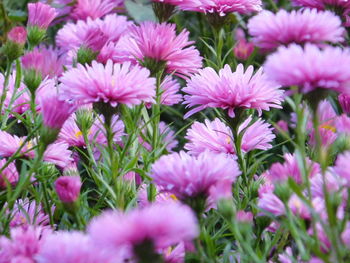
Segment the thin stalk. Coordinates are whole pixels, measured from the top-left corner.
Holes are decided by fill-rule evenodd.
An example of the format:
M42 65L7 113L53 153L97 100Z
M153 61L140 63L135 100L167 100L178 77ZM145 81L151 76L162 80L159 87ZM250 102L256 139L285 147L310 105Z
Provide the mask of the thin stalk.
M2 118L2 111L5 99L6 99L8 89L7 88L9 83L9 79L11 74L12 66L12 62L8 60L7 62L7 66L5 76L4 84L1 97L0 100L0 108L1 120Z

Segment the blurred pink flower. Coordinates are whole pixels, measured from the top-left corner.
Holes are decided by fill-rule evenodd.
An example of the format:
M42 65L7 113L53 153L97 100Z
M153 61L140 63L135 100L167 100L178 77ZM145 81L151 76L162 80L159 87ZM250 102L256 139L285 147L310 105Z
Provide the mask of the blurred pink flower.
M304 48L295 44L292 44L287 47L280 47L276 53L274 53L268 57L264 68L267 75L273 80L286 87L293 86L298 86L303 94L314 90L317 88L321 88L333 90L342 93L350 94L350 71L346 65L350 65L350 50L330 46L320 49L316 46L311 44L306 44Z
M132 210L126 213L112 211L106 212L91 221L88 229L88 233L91 237L94 243L99 247L109 249L113 251L124 248L128 249L132 253L135 246L141 245L145 242L152 242L156 249L166 248L184 241L192 241L198 234L197 220L190 208L179 203L172 202L164 204L153 204L141 209Z
M130 53L127 58L135 63L139 60L147 66L145 61L150 59L157 63L165 63L165 69L167 73L177 75L180 77L185 77L197 72L202 65L202 58L194 45L194 41L189 41L189 33L187 30L183 30L179 35L176 35L176 29L175 24L167 24L165 23L159 24L152 22L144 22L137 26L130 27L130 32L123 45L126 53Z
M233 50L234 55L238 60L242 61L246 61L254 51L254 44L244 39L239 39L236 43L236 44Z
M347 186L350 186L350 171L349 167L350 163L350 151L348 151L339 155L338 156L335 165L334 169L335 171L340 177L345 179Z
M81 176L60 176L55 182L55 189L58 196L60 200L64 203L71 203L75 202L78 198L80 194L80 190L82 183L80 177Z
M292 2L297 5L305 7L315 8L321 10L327 9L330 7L336 7L340 8L347 9L350 7L349 2L345 0L293 0Z
M31 225L36 227L39 226L43 229L50 229L50 220L48 215L44 211L42 206L35 201L31 201L28 199L23 199L25 200L19 199L21 200L16 201L12 210L11 209L12 218L10 222L10 228L16 228L20 227L26 229ZM54 212L55 208L54 206L50 209Z
M100 18L115 11L122 11L124 8L124 0L77 0L77 2L74 6L73 13L72 11L71 17L77 20L85 20L88 18L95 19Z
M345 114L350 114L350 95L345 94L341 94L338 96L338 100L340 105L342 109Z
M311 219L311 213L309 209L305 203L295 194L293 194L290 198L288 202L288 206L293 214L303 219Z
M282 182L287 181L290 176L296 183L301 184L303 181L302 172L299 166L296 154L285 153L284 156L284 164L278 163L274 163L266 173L267 178L273 182ZM312 178L318 173L320 172L320 168L319 164L314 162L307 158L305 162L306 162L306 168L309 172L308 177Z
M179 199L184 200L188 198L194 198L200 196L207 198L212 195L215 202L216 187L220 187L221 183L228 185L232 185L232 184L240 173L237 163L233 158L229 158L224 154L217 154L209 152L204 152L195 157L188 154L182 151L182 152L163 156L154 163L151 170L150 177L152 177L155 183L165 191L175 195ZM222 193L223 195L230 196L232 190L230 186L226 191L229 193ZM215 162L215 166L211 165Z
M188 94L184 96L184 104L187 104L186 108L197 106L186 114L185 117L186 118L206 108L213 107L228 109L228 114L232 119L235 115L235 108L241 108L256 109L261 114L263 110L268 110L271 108L281 108L281 103L283 99L283 90L277 85L268 79L261 68L253 75L254 68L250 65L245 72L242 64L239 64L235 72L232 72L230 66L227 65L217 73L213 69L208 67L201 70L188 81L186 87L182 90Z
M0 131L0 157L11 157L24 142L26 137L19 137L15 135L13 135L4 131ZM31 142L27 142L22 148L19 154L31 158L33 158L34 154L33 149L33 145Z
M133 66L127 62L123 64L114 64L110 61L105 65L93 61L91 66L87 65L85 67L79 64L78 64L77 68L73 68L65 72L60 79L61 83L60 88L64 99L70 99L76 102L87 103L101 102L108 103L114 107L120 104L125 104L129 106L141 104L143 102L149 103L154 101L153 97L155 96L155 79L149 77L150 73L147 69L137 66Z
M236 221L240 222L241 223L252 223L254 218L254 217L253 213L248 211L249 212L247 212L243 210L239 210L238 212L237 210L236 217Z
M55 9L46 4L40 3L29 3L28 6L28 26L37 26L38 28L46 30L57 15L57 13Z
M69 145L65 143L61 142L57 142L49 145L46 150L44 154L43 160L47 162L52 163L62 168L64 168L72 162L72 152L68 149Z
M15 162L11 162L1 173L0 171L0 189L5 189L7 188L7 184L14 185L18 182L19 178L19 175L16 167L14 163ZM6 159L1 159L0 162L0 170L4 166L7 161Z
M294 10L290 12L282 9L275 14L270 11L265 10L249 20L248 26L249 32L253 37L252 41L259 47L264 50L272 50L281 45L287 45L291 43L295 43L299 44L310 43L320 44L329 42L333 43L337 43L344 40L344 28L341 27L341 19L330 11L319 12L315 9Z
M282 201L272 192L268 192L260 194L260 191L257 205L260 210L262 210L263 215L264 214L268 213L272 214L276 216L280 216L285 214L285 207Z
M234 142L232 133L229 127L227 126L217 118L212 121L205 120L205 123L194 122L189 130L187 130L186 139L190 141L184 145L185 149L188 150L190 154L196 155L207 150L217 153L235 154ZM240 125L239 132L246 128L247 128L243 134L241 146L242 150L246 152L256 149L266 150L272 147L270 143L275 137L269 125L260 119L249 126L248 126L253 118L250 117Z
M20 45L24 45L26 43L27 37L27 32L25 27L21 26L17 26L13 28L12 28L8 34L7 36L9 40Z
M183 3L179 4L179 8L183 10L193 11L207 13L218 13L220 17L225 15L233 12L237 12L241 14L245 14L262 10L262 4L260 0L197 0L195 1L183 1Z

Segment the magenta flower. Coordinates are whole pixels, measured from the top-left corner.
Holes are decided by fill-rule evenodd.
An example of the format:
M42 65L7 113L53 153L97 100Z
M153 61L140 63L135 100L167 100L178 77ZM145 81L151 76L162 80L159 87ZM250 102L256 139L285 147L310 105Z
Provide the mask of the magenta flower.
M228 109L228 114L232 119L235 115L235 109L239 108L256 109L261 114L262 110L268 110L271 108L281 108L281 103L283 99L283 91L276 84L269 80L263 72L261 68L253 75L254 68L250 65L245 72L242 64L239 64L235 72L232 72L229 65L227 65L217 73L213 69L208 67L201 70L188 81L186 87L182 90L189 95L184 96L186 107L196 107L189 111L185 116L186 118L206 108L212 107Z
M68 263L111 263L117 261L112 261L111 257L104 255L106 254L104 250L94 246L92 240L86 235L80 232L66 232L60 231L47 236L43 241L35 258L37 263L59 263L63 262Z
M126 249L137 254L137 248L150 241L155 249L167 248L169 246L175 245L181 242L191 242L198 234L197 220L190 208L178 203L172 202L162 204L153 204L141 209L137 209L124 213L115 211L105 212L97 218L93 219L88 228L88 232L92 239L98 247L108 249L112 251L117 251L121 249ZM144 251L147 253L152 253L152 251Z
M133 66L127 62L123 64L114 64L110 61L105 65L93 61L91 66L86 65L86 67L79 64L77 68L73 68L68 71L66 71L60 79L62 84L60 86L63 98L72 100L76 102L87 103L101 102L108 103L114 107L120 104L125 104L129 106L141 104L142 102L151 103L155 100L153 98L155 95L155 79L149 77L149 70L137 66Z
M58 196L61 201L65 203L71 203L75 202L78 198L80 194L80 189L82 184L79 176L60 176L55 182L55 189Z
M40 237L43 233L41 228L27 227L29 228L13 228L10 232L11 237L9 240L7 237L3 236L0 237L0 258L1 262L6 263L10 262L21 263L28 263L35 262L34 259L39 250L41 243Z
M57 15L57 13L55 9L46 4L44 4L39 2L37 3L29 3L28 6L28 26L35 26L41 29L46 30Z
M12 161L0 174L0 187L1 189L5 189L7 188L7 184L14 185L18 182L19 178L19 175L15 165ZM0 168L2 168L5 164L8 161L5 159L1 159L0 162Z
M346 181L347 186L350 186L350 171L349 167L350 153L349 151L345 152L345 153L338 155L335 165L334 169L335 171L340 177L345 179Z
M237 222L244 223L252 223L254 218L254 216L252 212L247 212L243 210L238 210L236 214L236 218Z
M280 216L285 214L285 207L282 201L272 192L268 192L261 194L259 192L259 197L257 206L261 211L262 209L263 214L272 214L276 216Z
M288 202L288 206L294 215L304 219L311 219L311 213L309 209L305 203L295 194L293 194L290 198Z
M60 99L58 94L51 93L41 97L40 99L42 118L43 116L43 122L44 126L50 129L56 130L60 130L65 122L69 117L75 110L76 106L69 102L64 100Z
M164 105L171 106L177 104L181 101L182 101L182 95L179 93L180 89L180 85L177 80L173 79L171 76L167 75L164 79L160 86L161 92L160 103Z
M197 122L195 122L188 131L185 138L190 141L184 145L185 149L189 151L192 155L197 155L207 150L217 153L235 154L234 142L232 133L229 127L218 119L213 121L205 120L205 124ZM265 123L260 119L247 128L252 118L250 117L240 125L239 132L246 128L242 138L241 149L246 152L256 149L266 150L272 147L270 143L275 137L269 124Z
M42 66L44 62L44 58L45 59L42 53L37 49L34 50L29 52L24 55L21 59L22 65L25 70L34 70L41 73Z
M10 224L10 228L16 228L20 227L26 229L31 225L36 227L39 226L43 229L50 229L50 222L49 217L44 211L42 206L34 201L30 201L29 199L23 199L25 200L20 199L15 203L14 207L11 211L12 217ZM56 207L52 207L52 211L53 213Z
M24 45L26 43L27 37L27 32L25 27L21 26L18 26L11 29L7 36L9 40L15 43L20 45Z
M165 69L167 73L177 75L181 77L185 77L197 72L202 66L202 59L197 49L192 44L195 42L189 40L189 33L187 30L183 30L179 35L176 35L176 31L175 24L167 24L165 23L159 24L151 22L144 22L138 26L132 26L130 29L130 34L123 45L129 55L129 59L135 63L139 60L146 66L150 59L159 64L165 63Z
M61 142L56 142L58 143L53 143L48 146L45 152L43 157L44 161L55 164L56 165L62 168L64 168L72 162L72 152L67 148L69 148L68 144Z
M331 7L340 8L345 10L349 8L349 2L345 0L293 0L292 2L297 5L305 7L315 8L321 10L327 9L327 8Z
M299 166L296 155L287 153L284 156L284 164L278 163L274 163L270 168L266 174L269 180L273 182L282 182L286 181L290 177L295 180L296 183L301 184L303 181L302 172ZM320 172L320 168L319 164L314 162L307 158L306 161L306 167L309 171L309 175L310 179Z
M306 44L304 48L295 44L291 44L289 47L280 47L277 52L268 57L264 67L267 75L273 80L285 87L294 86L294 85L299 87L302 93L306 93L318 88L330 89L342 93L350 93L349 87L350 79L350 71L346 65L350 65L350 51L347 49L342 49L338 47L333 47L329 46L321 49L314 45ZM345 65L340 68L339 65Z
M4 131L0 131L0 157L11 157L24 142L25 138L26 137L19 137L15 135L13 135ZM33 145L31 142L27 142L23 147L19 154L31 158L34 158Z
M183 152L181 152L163 156L153 164L150 175L153 179L155 183L165 191L175 195L179 199L183 200L201 197L207 198L215 194L216 188L222 184L231 185L240 173L236 162L233 158L229 158L224 154L217 154L209 152L204 152L195 157ZM229 193L227 195L231 194L231 187L228 188ZM211 165L215 162L215 166Z
M124 8L124 1L122 0L77 0L77 2L74 7L73 12L71 15L73 19L80 20L85 20L88 18L95 19L100 18L108 14L112 13L116 10L122 11Z
M338 96L338 100L340 105L342 109L345 114L350 114L350 95L345 94L341 94Z
M183 3L179 4L180 9L205 13L216 13L220 16L225 16L225 15L233 12L237 12L241 14L245 14L253 12L261 11L262 7L261 6L262 4L260 0L199 0L195 1L183 1Z
M269 11L264 11L249 20L248 26L249 32L253 37L253 41L256 45L264 50L272 50L281 45L287 45L291 43L299 43L297 44L311 43L320 44L328 42L335 43L340 42L344 40L344 28L341 27L341 19L330 11L319 12L315 9L293 10L290 13L283 9L275 14Z
M254 51L254 44L250 42L249 42L245 39L239 39L236 44L233 50L234 55L238 60L242 61L246 61Z

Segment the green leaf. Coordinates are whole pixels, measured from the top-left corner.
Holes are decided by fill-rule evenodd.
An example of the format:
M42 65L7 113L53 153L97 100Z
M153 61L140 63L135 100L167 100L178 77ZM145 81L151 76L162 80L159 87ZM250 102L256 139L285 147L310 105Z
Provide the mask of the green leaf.
M25 11L19 10L11 10L8 14L9 19L14 22L22 22L26 21L27 17L27 13Z

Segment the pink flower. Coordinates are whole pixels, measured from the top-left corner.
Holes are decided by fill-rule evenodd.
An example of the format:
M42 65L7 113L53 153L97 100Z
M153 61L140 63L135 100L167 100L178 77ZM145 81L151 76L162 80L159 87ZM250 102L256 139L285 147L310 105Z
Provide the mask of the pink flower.
M104 16L111 13L116 10L120 10L119 11L123 10L124 4L124 0L77 0L77 2L75 6L74 7L73 12L71 15L74 19L79 20L85 20L88 18L96 19Z
M56 142L58 143L53 143L48 146L45 152L43 157L44 161L55 164L56 165L62 168L66 167L68 165L72 162L72 153L68 148L68 144L61 142Z
M206 13L217 13L221 16L225 16L225 15L233 12L237 12L241 14L245 14L262 10L261 6L262 4L260 0L198 0L196 1L185 1L181 4L179 4L180 9L185 10L201 12Z
M40 45L39 47L35 47L33 52L39 52L44 59L42 60L38 70L40 71L43 77L49 76L50 78L59 77L63 73L64 67L66 63L64 55L63 55L61 50L57 49L56 49L51 46L45 47L47 46Z
M42 53L37 49L34 50L29 52L24 55L21 59L22 65L25 70L36 70L36 71L41 73L42 66L44 62L44 58L45 59Z
M205 124L195 122L188 131L185 138L190 141L184 145L185 149L189 151L191 154L196 155L207 150L217 153L235 154L234 142L232 133L229 127L216 118L214 121L205 120ZM260 119L248 127L248 126L252 119L250 116L239 128L239 132L246 128L242 138L242 142L241 149L246 152L256 149L266 150L272 147L270 143L275 137L269 125Z
M167 73L177 75L181 77L185 77L197 72L202 65L202 59L197 49L192 44L195 42L189 40L189 33L187 30L183 30L179 35L176 35L176 29L174 24L167 24L165 23L159 24L151 22L144 22L137 26L132 26L127 39L125 39L124 48L129 55L129 59L135 63L139 60L147 67L148 60L150 59L156 63L165 63L165 69Z
M292 44L288 47L280 47L277 52L269 56L265 64L265 72L271 79L286 87L292 86L294 85L299 87L302 93L306 93L318 88L323 88L332 90L343 93L350 93L348 89L350 82L350 71L346 65L350 65L350 52L348 49L344 49L329 46L321 49L314 45L306 44L304 48L295 44ZM345 65L340 68L339 65Z
M134 23L127 21L126 16L119 16L115 14L111 14L102 19L91 20L89 17L86 22L80 20L75 23L70 22L64 25L58 32L56 38L56 44L62 49L66 51L73 50L77 51L79 47L84 46L90 48L94 51L100 51L103 47L109 43L117 43L122 36L126 33L130 25Z
M217 154L209 152L204 152L195 157L183 152L181 152L163 156L154 163L150 175L156 184L167 192L173 194L178 198L182 200L194 198L202 195L206 198L211 196L211 194L215 194L215 188L222 184L231 185L240 173L236 162L233 158L229 158L224 154ZM230 189L226 189L231 193L231 187ZM215 162L215 166L211 165Z
M249 34L253 36L253 42L259 47L265 50L272 50L281 45L287 45L291 43L299 43L297 44L312 43L319 44L328 42L335 43L343 41L344 30L341 26L341 19L330 11L319 12L315 9L293 10L290 13L283 9L275 14L267 10L260 13L248 21Z
M1 189L5 189L7 188L7 184L14 185L18 182L19 178L19 175L15 165L12 161L0 174L0 187ZM0 169L4 166L7 161L6 159L1 159L0 162Z
M341 238L344 244L347 248L350 248L350 222L347 222L346 227L342 234L341 233Z
M342 114L342 115L336 117L335 122L335 127L331 127L335 129L336 129L337 135L341 134L350 135L350 119L346 114Z
M196 107L188 112L185 116L186 118L208 107L214 107L228 109L228 113L231 118L235 117L235 108L241 108L256 109L261 114L262 110L268 110L271 108L281 108L281 103L283 99L283 91L274 83L269 80L263 72L261 67L253 76L254 67L250 65L245 73L243 64L239 64L235 72L232 72L230 66L227 65L217 73L213 69L208 67L201 70L188 81L186 87L182 90L189 95L184 96L186 107Z
M65 203L71 203L75 202L78 198L80 194L80 189L82 184L79 176L60 176L55 182L55 189L58 196L61 201Z
M105 251L97 248L94 246L92 240L86 235L80 232L62 232L57 232L46 237L43 241L35 258L37 263L59 263L63 262L68 263L100 263L102 262L106 263L117 262L112 260L112 258L105 256Z
M306 7L315 8L322 10L326 9L329 7L338 7L346 9L349 7L349 3L348 1L340 0L293 0L292 2L297 5Z
M288 124L287 122L283 120L279 120L276 124L277 127L281 130L288 133L289 129L288 128ZM275 131L277 133L280 131L276 128Z
M340 187L344 185L343 181L344 182L339 174L335 174L334 172L327 171L325 174L325 180L323 180L323 176L319 173L310 179L312 196L322 198L323 202L324 200L324 193L323 189L324 183L326 186L326 188L329 193L335 193L339 191ZM337 173L338 168L334 168L335 172Z
M44 211L42 206L34 201L30 201L29 199L23 199L25 200L19 199L14 205L13 209L11 209L12 218L10 224L10 228L16 228L20 227L26 229L31 225L35 226L39 226L43 229L50 229L50 222L49 217ZM53 213L56 207L51 207Z
M15 135L11 135L11 134L4 131L0 131L0 157L11 157L24 142L25 138L26 137L19 137ZM19 153L21 156L21 154L31 158L33 157L33 147L32 143L26 143L26 145L24 145L22 149Z
M25 27L22 26L18 26L11 29L7 36L9 40L20 45L24 45L26 43L27 37L27 32Z
M35 262L34 259L39 250L41 243L40 236L43 234L40 228L29 227L25 229L23 228L14 228L10 230L11 238L10 240L4 236L0 236L0 262L3 263L15 262L18 263L30 263Z
M125 248L133 252L137 252L132 250L146 242L151 242L154 247L158 249L166 248L184 241L192 241L198 234L197 220L190 208L178 203L172 202L164 204L153 204L141 209L136 209L125 213L114 211L105 212L98 217L92 220L88 228L88 232L95 244L99 247L115 251ZM152 251L145 251L149 253Z
M239 39L236 44L233 50L234 54L234 55L238 60L242 61L246 61L254 51L254 44L250 42L249 42L245 39Z
M251 212L247 212L243 210L238 210L240 211L237 211L236 215L236 219L238 222L245 223L252 223L254 218L253 213Z
M294 179L296 183L300 184L303 182L302 171L299 167L297 156L294 154L285 153L284 158L285 162L283 164L279 163L274 163L270 168L266 175L268 179L274 182L282 182L286 181L290 177ZM314 162L307 158L306 161L306 168L309 172L308 176L311 178L320 172L319 164Z
M338 100L340 105L342 109L345 114L350 114L350 95L345 94L341 94L338 96Z
M31 26L37 26L38 28L46 30L57 15L57 13L55 9L46 4L44 4L39 2L37 3L29 3L28 6L28 25Z
M288 202L288 206L293 214L301 218L306 219L311 219L311 214L309 209L305 203L295 194L293 194L290 198Z
M350 170L348 166L349 166L350 155L350 151L345 152L345 153L338 155L335 165L334 169L337 174L341 177L345 179L346 181L347 186L350 186Z
M177 104L181 101L182 101L182 96L179 92L180 88L180 85L177 80L173 79L171 76L167 75L164 79L160 86L161 92L161 94L160 103L164 105L171 106Z
M61 78L61 91L64 99L70 99L76 102L87 103L101 102L108 103L114 107L120 104L125 104L129 106L141 104L143 102L153 102L153 98L155 95L155 79L149 77L149 70L137 66L133 66L129 63L119 64L114 64L109 60L105 66L94 61L93 61L91 66L87 65L85 67L79 64L77 68L73 68L65 72Z
M60 99L58 94L48 94L40 98L41 110L43 121L44 126L50 129L60 130L65 122L74 111L75 111L76 107L72 103Z
M259 194L258 204L257 205L263 212L263 214L272 214L276 216L280 216L285 214L285 207L282 201L272 192L267 192L263 194Z

